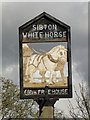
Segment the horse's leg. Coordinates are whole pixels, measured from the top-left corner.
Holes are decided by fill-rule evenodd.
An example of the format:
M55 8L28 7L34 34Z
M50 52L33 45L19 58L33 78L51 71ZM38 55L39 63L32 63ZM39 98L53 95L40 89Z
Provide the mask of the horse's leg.
M26 81L27 81L28 77L27 79L27 66L28 62L27 61L27 57L25 58L23 58L23 80Z
M53 77L53 83L56 83L56 72L54 72Z
M30 75L30 63L27 63L26 72L27 77L27 81L29 81Z
M49 84L53 84L52 81L52 73L50 72Z
M29 81L30 79L31 83L35 83L34 78L33 80L33 75L36 71L37 70L36 67L35 67L32 65L30 65L29 70L29 74L28 72L29 76Z
M45 75L46 71L39 71L39 72L42 77L42 83L45 83L46 81Z
M53 85L51 84L55 83L53 81L53 78L55 82L56 78L56 72L54 71L50 71L50 75L49 84Z
M62 80L63 82L63 84L65 84L64 81L64 69L61 69L60 71Z

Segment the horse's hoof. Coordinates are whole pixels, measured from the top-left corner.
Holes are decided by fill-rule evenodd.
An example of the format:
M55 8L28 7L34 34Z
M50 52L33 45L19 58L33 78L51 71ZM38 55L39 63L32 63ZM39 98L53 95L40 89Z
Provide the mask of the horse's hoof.
M66 85L65 81L64 84L65 85Z
M49 85L53 85L53 82L50 82Z
M56 82L57 81L53 81L54 85Z
M44 84L46 82L42 81L44 82L40 82Z
M44 83L47 83L47 81L44 81Z
M25 81L28 82L30 82L30 80Z
M40 83L47 83L47 81L43 81Z

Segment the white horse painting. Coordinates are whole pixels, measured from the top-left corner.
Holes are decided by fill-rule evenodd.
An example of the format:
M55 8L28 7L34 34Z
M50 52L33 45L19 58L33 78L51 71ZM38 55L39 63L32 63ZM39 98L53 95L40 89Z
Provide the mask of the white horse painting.
M39 70L39 73L42 77L42 83L45 83L46 81L45 75L47 71L50 71L49 82L50 85L54 84L56 81L56 71L60 71L62 80L64 81L64 66L67 61L67 51L65 47L61 45L60 45L53 47L50 51L45 53L46 54L41 55L37 54L32 55L28 58L27 63L25 76L27 76L27 77L31 83L35 83L33 76L34 73L38 70Z

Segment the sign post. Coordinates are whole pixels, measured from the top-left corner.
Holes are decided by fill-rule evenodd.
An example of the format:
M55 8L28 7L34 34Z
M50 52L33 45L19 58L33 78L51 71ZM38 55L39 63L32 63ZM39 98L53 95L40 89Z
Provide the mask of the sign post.
M71 43L70 30L70 26L69 26L50 15L44 12L43 13L39 15L33 19L23 25L19 27L19 54L20 62L19 60L20 66L20 98L23 99L34 99L39 104L40 110L40 114L43 107L44 106L54 106L54 103L60 98L71 98L72 96L72 78L71 59ZM48 107L44 108L45 109Z

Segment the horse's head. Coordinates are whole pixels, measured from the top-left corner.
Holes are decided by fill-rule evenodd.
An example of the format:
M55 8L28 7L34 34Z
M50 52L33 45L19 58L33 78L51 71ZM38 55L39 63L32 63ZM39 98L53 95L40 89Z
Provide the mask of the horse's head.
M63 63L61 64L65 64L65 63L67 60L67 51L64 47L60 47L62 48L59 48L58 53L59 58L59 62Z
M67 60L67 51L65 47L61 45L57 45L59 46L55 46L55 47L51 49L49 53L55 58L58 59L61 64L65 64L65 63Z

